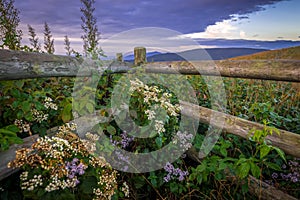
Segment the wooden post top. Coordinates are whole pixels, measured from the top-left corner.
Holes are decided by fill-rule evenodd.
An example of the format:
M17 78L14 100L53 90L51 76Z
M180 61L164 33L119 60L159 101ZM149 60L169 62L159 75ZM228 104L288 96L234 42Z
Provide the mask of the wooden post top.
M144 47L135 47L134 50L134 65L138 66L139 65L143 64L147 62L146 57L146 48Z

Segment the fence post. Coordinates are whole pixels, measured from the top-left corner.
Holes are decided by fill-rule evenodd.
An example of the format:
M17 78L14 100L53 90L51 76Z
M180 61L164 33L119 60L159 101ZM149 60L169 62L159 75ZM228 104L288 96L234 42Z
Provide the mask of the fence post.
M134 64L137 66L143 64L147 62L146 57L146 48L144 47L135 47L134 50Z
M123 62L123 57L122 53L117 53L116 56L116 60L119 62Z

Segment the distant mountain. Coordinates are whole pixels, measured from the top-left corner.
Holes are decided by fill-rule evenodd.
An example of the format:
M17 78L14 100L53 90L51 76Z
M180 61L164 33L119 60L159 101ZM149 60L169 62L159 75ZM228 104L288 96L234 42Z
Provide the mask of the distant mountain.
M126 56L122 59L127 62L131 62L134 61L134 56L135 55L131 54ZM155 51L153 52L148 52L146 53L146 57L149 58L149 57L161 54L161 52Z
M232 60L241 60L260 59L291 59L300 60L300 46L296 46L296 47L285 48L276 50L272 50L263 52L257 53L251 55L239 56L237 57L229 59Z
M166 61L173 61L192 60L219 60L231 58L239 56L248 55L260 52L267 51L268 51L268 49L264 49L244 48L212 48L210 49L196 49L185 51L178 53L164 53L158 54L151 56L147 56L147 61L149 62Z

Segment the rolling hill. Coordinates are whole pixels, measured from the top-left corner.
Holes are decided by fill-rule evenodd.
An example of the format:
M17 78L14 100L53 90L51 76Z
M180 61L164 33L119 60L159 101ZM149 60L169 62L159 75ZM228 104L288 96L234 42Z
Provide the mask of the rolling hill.
M247 55L264 51L267 51L267 49L263 49L243 48L213 48L209 49L195 49L181 52L177 53L167 53L154 55L147 58L148 62L161 61L169 61L196 60L219 60L226 59L243 55Z
M248 55L255 53L266 51L268 51L268 49L264 49L242 48L212 48L210 49L195 49L181 52L177 53L168 53L152 52L148 52L147 55L147 61L149 62L166 61L173 61L194 60L219 60L231 58L239 56ZM133 55L128 55L124 57L124 61L131 62L135 59Z
M276 50L271 50L263 52L256 53L249 55L240 56L232 58L228 58L231 60L241 60L260 59L291 59L300 60L300 46L296 46L296 47L285 48Z

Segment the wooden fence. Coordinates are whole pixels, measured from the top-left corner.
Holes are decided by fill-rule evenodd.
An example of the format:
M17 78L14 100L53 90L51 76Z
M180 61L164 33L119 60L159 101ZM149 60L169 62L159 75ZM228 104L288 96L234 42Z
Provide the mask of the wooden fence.
M210 76L220 75L224 77L229 77L257 79L296 82L300 82L300 60L243 60L239 61L225 60L210 62L212 61L194 61L191 63L186 61L146 63L146 52L145 48L135 48L135 65L140 65L144 68L146 73L163 73L167 74L171 73L190 74L196 75L198 74ZM103 61L101 65L97 62L72 57L35 53L23 52L8 50L0 50L0 80L14 80L30 78L61 77L90 76L92 72L86 71L78 74L78 70L83 66L88 66L101 72L108 68L113 73L125 73L133 70L132 64L122 62L122 54L117 54L118 60L113 62ZM251 129L263 129L263 125L196 105L185 102L180 102L183 107L182 114L196 119L203 123L210 123L210 116L217 116L224 119L225 124L220 125L216 123L210 125L223 129L223 132L234 134L248 139L248 134ZM267 138L273 143L271 144L280 148L288 154L296 157L300 157L300 135L283 130L279 130L280 135L275 134ZM21 147L29 147L37 139L36 135L24 139L24 143L20 145L12 145L9 150L0 153L0 180L17 171L6 167L7 163L15 157L15 150ZM250 191L261 197L262 191L268 198L279 199L277 198L292 199L296 199L288 195L277 190L273 187L250 176ZM52 134L57 128L52 128L47 133ZM202 162L196 158L198 155L189 155L199 162ZM192 154L193 151L188 151Z

